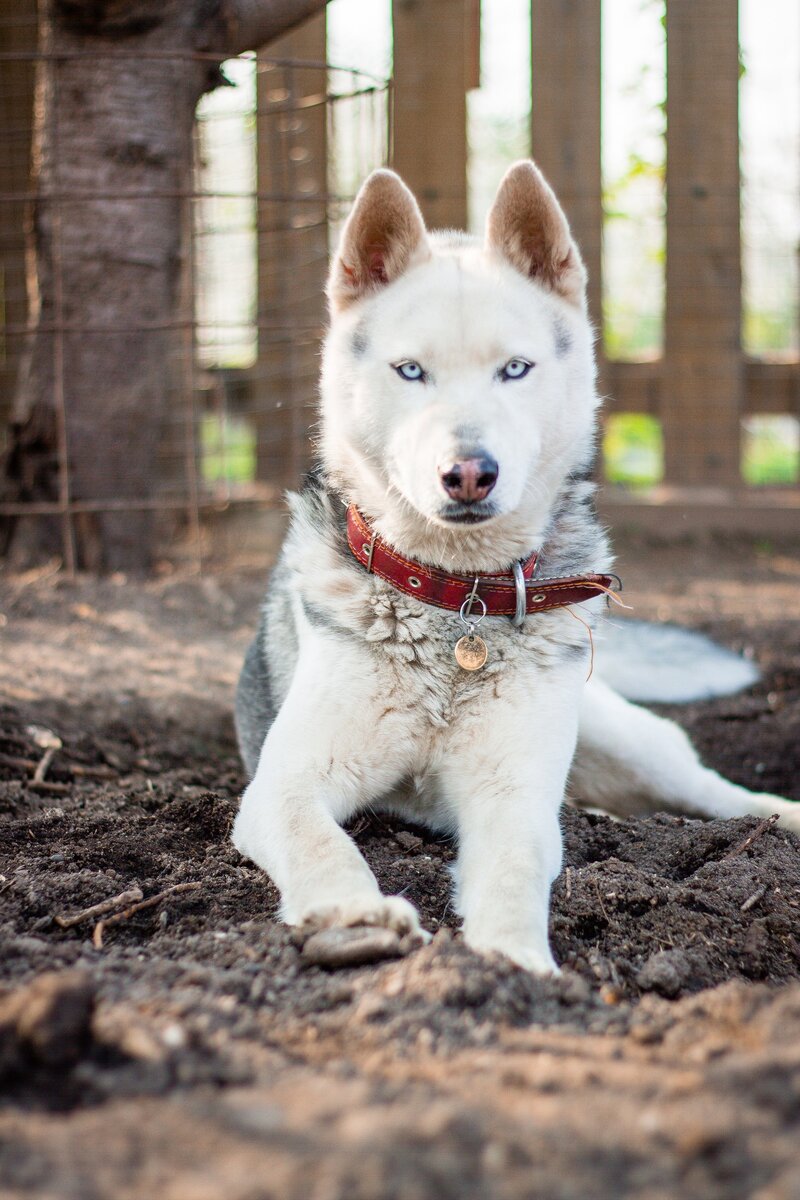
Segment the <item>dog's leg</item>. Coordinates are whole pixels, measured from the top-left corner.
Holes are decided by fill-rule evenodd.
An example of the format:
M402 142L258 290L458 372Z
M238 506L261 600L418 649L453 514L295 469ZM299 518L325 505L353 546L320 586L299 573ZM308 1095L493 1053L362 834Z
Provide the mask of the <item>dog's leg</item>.
M404 770L401 747L410 741L375 720L375 713L382 711L371 691L375 683L355 669L345 680L341 678L341 648L326 646L323 639L316 639L312 650L300 656L290 690L266 738L254 778L245 792L232 834L235 847L269 873L281 893L281 916L289 923L317 929L333 925L375 924L422 937L414 906L399 897L383 897L374 876L351 839L339 825L376 796L386 791Z
M626 701L599 680L592 680L585 689L580 712L578 744L568 791L579 801L621 815L667 810L709 818L780 814L783 826L800 833L800 806L776 796L754 793L728 781L709 768L703 766L685 733L674 723Z
M458 816L459 853L456 871L458 908L464 919L464 936L469 945L483 952L500 952L537 974L558 971L547 942L550 888L561 867L562 839L558 816L576 739L579 680L556 679L516 695L493 700L485 722L464 731L440 775L445 791Z

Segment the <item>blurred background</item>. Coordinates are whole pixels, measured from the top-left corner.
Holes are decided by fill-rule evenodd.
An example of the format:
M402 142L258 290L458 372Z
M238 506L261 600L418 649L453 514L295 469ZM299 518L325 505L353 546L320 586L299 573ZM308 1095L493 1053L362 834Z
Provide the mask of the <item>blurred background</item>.
M437 0L335 0L278 39L229 56L223 36L199 37L186 19L192 0L159 7L142 0L107 8L70 0L0 0L0 551L16 566L58 556L68 569L143 570L176 558L196 564L260 551L262 538L280 524L281 497L310 464L326 263L353 194L369 169L391 163L415 190L430 226L464 226L479 234L495 188L508 163L532 152L559 194L587 262L605 405L599 470L602 511L614 524L659 533L728 529L769 537L800 531L800 7L792 0Z

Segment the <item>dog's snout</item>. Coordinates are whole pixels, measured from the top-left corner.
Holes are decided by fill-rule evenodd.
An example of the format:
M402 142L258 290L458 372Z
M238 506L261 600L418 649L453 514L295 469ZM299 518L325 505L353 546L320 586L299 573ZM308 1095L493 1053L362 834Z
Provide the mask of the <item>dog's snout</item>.
M489 455L480 455L458 459L446 468L440 470L441 483L450 498L468 504L484 500L495 486L499 473L498 463Z

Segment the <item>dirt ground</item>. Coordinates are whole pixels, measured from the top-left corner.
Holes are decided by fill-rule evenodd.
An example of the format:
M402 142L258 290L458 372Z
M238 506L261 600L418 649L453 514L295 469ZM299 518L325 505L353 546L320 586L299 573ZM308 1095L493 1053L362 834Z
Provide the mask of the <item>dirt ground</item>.
M242 780L229 717L234 679L256 617L265 571L245 560L198 578L167 567L153 583L69 581L53 571L0 577L0 1177L0 1196L92 1200L464 1200L715 1197L797 1200L800 1189L800 840L754 819L704 823L664 815L622 822L565 811L566 867L555 888L551 938L565 973L556 981L536 980L505 962L481 960L461 944L449 900L451 845L403 823L361 819L352 831L385 890L402 890L420 909L434 942L404 959L335 970L321 968L273 919L277 896L264 875L240 859L227 838ZM620 548L620 569L637 616L675 620L702 629L758 659L764 680L742 696L675 709L707 760L742 784L800 798L800 548L718 542L660 546L629 539ZM129 892L114 910L69 924L70 915Z

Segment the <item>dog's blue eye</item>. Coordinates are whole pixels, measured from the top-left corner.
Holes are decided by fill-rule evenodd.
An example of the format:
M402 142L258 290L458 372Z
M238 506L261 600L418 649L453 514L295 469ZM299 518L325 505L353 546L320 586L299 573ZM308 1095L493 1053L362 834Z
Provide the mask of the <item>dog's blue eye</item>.
M424 381L426 377L423 369L420 364L414 361L408 360L395 365L394 368L401 377L408 381Z
M515 380L520 379L526 376L532 368L534 364L522 358L511 358L499 372L499 375L502 380Z

